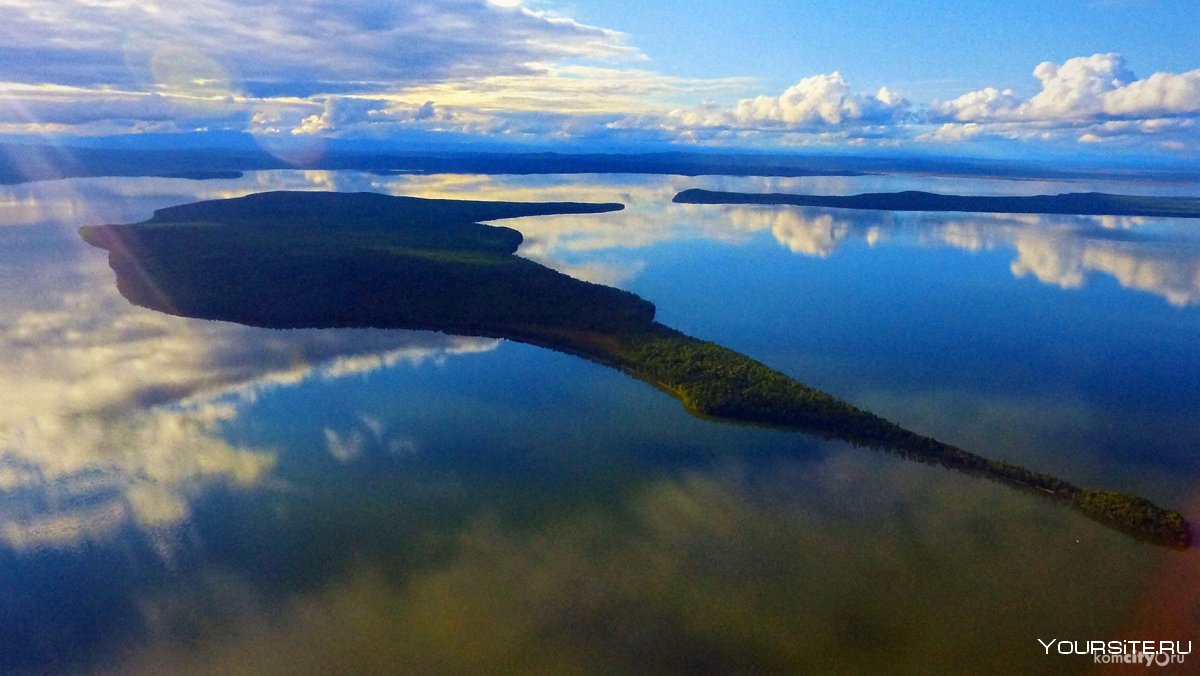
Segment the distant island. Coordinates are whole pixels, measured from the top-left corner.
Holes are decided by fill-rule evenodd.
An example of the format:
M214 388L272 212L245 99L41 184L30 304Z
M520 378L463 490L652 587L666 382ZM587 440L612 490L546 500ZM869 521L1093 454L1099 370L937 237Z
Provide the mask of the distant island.
M984 457L916 433L806 385L730 349L683 334L654 320L654 305L626 291L578 280L513 254L523 238L516 230L479 224L482 220L564 213L599 213L623 208L618 204L483 202L408 198L366 193L273 192L162 209L142 224L87 226L79 231L88 243L107 250L120 292L132 303L166 313L280 329L350 327L420 329L510 339L568 353L621 370L678 398L691 413L711 418L784 427L887 451L996 481L1073 506L1087 516L1147 541L1174 547L1188 547L1192 532L1182 516L1137 496L1079 487L1052 476Z
M688 189L677 194L672 201L687 204L739 204L780 205L890 211L1092 215L1200 218L1200 197L1170 197L1121 195L1093 192L1030 196L964 196L912 191L835 196L775 193L762 194Z

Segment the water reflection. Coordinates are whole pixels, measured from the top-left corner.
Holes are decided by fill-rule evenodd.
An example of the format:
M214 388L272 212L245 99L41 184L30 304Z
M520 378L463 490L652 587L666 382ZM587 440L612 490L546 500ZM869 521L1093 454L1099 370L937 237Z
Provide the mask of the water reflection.
M241 179L198 182L156 178L96 178L0 186L0 226L134 222L148 216L153 209L201 199L219 199L272 190L366 191L431 198L495 200L621 202L626 210L600 218L570 215L505 220L526 236L520 254L575 277L603 284L625 286L644 269L645 259L637 251L676 241L705 240L727 243L745 242L758 233L768 232L782 245L801 255L827 257L844 243L895 240L904 244L947 245L967 251L1009 248L1016 252L1012 273L1066 289L1081 288L1093 274L1114 278L1124 288L1152 293L1179 307L1200 303L1200 237L1179 220L1132 217L912 214L744 205L709 206L672 204L671 197L690 187L751 192L807 192L835 194L914 188L956 194L1033 194L1093 190L1133 194L1185 194L1196 191L1193 185L1090 181L1045 181L947 178L930 176L803 177L690 177L639 175L581 175L535 176L378 174L310 170L251 172Z
M6 254L0 359L7 384L0 392L0 425L5 451L0 467L0 487L9 495L56 496L55 504L82 504L78 515L7 509L0 537L15 546L74 542L113 530L112 524L134 522L149 528L186 519L188 498L211 480L256 485L275 463L273 450L231 447L214 432L238 413L231 401L272 385L370 370L388 364L489 349L494 343L425 335L338 334L319 332L268 335L229 325L184 322L128 307L110 288L109 272L99 257L84 255L68 233L78 223L138 220L157 207L184 201L233 196L268 189L371 190L428 197L470 197L478 199L622 201L628 209L605 217L559 216L505 221L526 234L521 254L585 279L614 285L635 278L646 264L635 252L673 241L699 239L736 243L765 231L798 255L825 257L853 241L874 245L889 241L945 246L972 252L1009 248L1016 252L1011 273L1064 288L1081 288L1091 275L1108 275L1126 288L1155 293L1177 307L1200 303L1200 240L1168 220L1109 217L910 215L784 207L674 205L669 198L685 187L846 192L886 188L891 177L750 178L634 176L380 176L349 172L255 172L242 179L196 182L167 179L82 179L0 187L0 218ZM331 454L349 459L374 434L366 430L325 432ZM1015 183L978 181L957 191L999 192ZM1021 184L1028 193L1063 186ZM412 447L413 440L388 440L397 449Z
M528 235L524 254L569 272L628 285L655 271L677 243L765 243L793 268L828 270L862 244L936 247L971 264L959 251L1013 255L1027 279L1065 287L1103 276L1183 306L1197 303L1195 238L1169 221L973 217L863 218L849 212L794 211L785 218L668 203L681 188L834 192L913 188L966 193L1066 192L1092 186L982 181L968 185L887 177L767 180L664 177L383 177L357 173L261 172L240 180L84 179L0 188L0 597L0 657L0 672L63 671L261 673L467 671L500 664L527 671L602 672L654 668L844 672L1059 671L1077 666L1035 654L1034 636L1185 639L1197 633L1196 556L1140 545L1052 505L934 468L764 430L728 429L689 419L672 400L599 367L531 348L428 334L266 331L167 317L129 307L116 293L102 253L77 242L79 224L139 221L161 206L273 189L361 190L461 198L616 200L630 206L620 214L507 221ZM1165 365L1118 345L1115 372L1140 374L1125 391L1179 401L1177 414L1103 399L1086 377L1112 366L1079 367L1061 388L1032 394L1013 386L1005 399L974 381L958 381L922 415L929 393L905 371L905 384L864 393L861 401L959 441L1044 467L1078 466L1096 481L1164 495L1194 518L1193 420L1191 363L1168 350ZM824 349L779 362L805 375L824 356L853 376L908 359L903 335L856 373L863 318L854 314L849 329L804 318L784 327L789 338L811 330ZM1040 381L1054 368L1009 355L984 375ZM930 370L968 369L978 355L947 351ZM946 334L967 337L989 318L970 314ZM960 307L923 306L923 311L953 318ZM1176 339L1191 330L1153 316ZM757 321L741 305L729 325ZM1172 367L1179 380L1157 382Z
M325 377L450 354L491 349L493 343L443 337L309 332L261 336L241 327L176 320L130 308L109 289L109 272L99 257L82 255L77 243L55 237L53 225L66 230L79 223L137 220L154 208L187 200L228 197L266 189L372 190L429 197L470 197L479 199L623 201L627 210L605 216L557 216L505 221L527 235L521 254L580 277L608 284L627 282L645 267L635 251L678 240L703 239L735 243L765 231L794 253L825 258L849 243L913 242L972 251L1013 248L1012 273L1064 288L1079 288L1092 273L1111 276L1124 287L1153 293L1180 307L1200 302L1200 245L1170 221L1113 217L909 215L786 207L673 205L669 199L681 188L696 185L773 190L823 189L841 193L886 187L889 177L749 178L633 176L380 176L348 172L253 172L243 179L194 182L165 179L84 179L9 186L0 189L0 217L7 253L0 355L9 384L0 396L5 454L0 469L0 486L11 496L23 491L85 505L77 519L62 514L6 512L2 538L15 546L77 542L89 532L109 533L115 523L135 522L150 527L185 520L189 496L214 479L253 486L275 463L272 450L231 447L214 432L238 414L232 400L273 384L296 382L321 371ZM367 431L325 430L330 453L348 459L373 435ZM998 190L985 181L958 190ZM413 446L412 440L389 440L397 449Z
M174 527L188 518L191 502L216 481L246 487L261 484L276 462L276 450L233 446L218 434L222 424L238 416L238 407L268 389L316 378L327 379L362 373L403 362L417 363L495 348L496 341L402 332L263 332L227 324L183 321L132 307L111 290L111 272L104 263L50 237L31 247L21 243L33 237L28 228L0 228L0 246L10 273L2 275L6 292L0 300L0 495L5 508L0 516L0 540L12 547L70 546L107 537L129 523L150 532ZM23 269L37 269L37 275L20 274Z
M645 266L635 251L673 241L700 239L729 243L743 242L756 233L767 232L788 249L799 254L826 258L845 242L860 241L873 245L892 239L906 244L947 245L969 251L1011 247L1018 255L1012 266L1014 276L1028 276L1062 288L1080 288L1091 273L1112 277L1125 288L1152 293L1179 307L1200 302L1200 239L1186 221L1113 216L1003 215L966 217L956 214L903 214L790 207L675 205L669 200L684 187L741 186L760 193L805 190L828 194L894 189L946 189L953 194L1033 194L1102 189L1128 193L1186 194L1191 186L1102 182L969 180L931 177L823 177L790 179L742 177L585 176L580 177L410 176L372 181L371 189L423 197L486 199L620 201L627 210L601 219L577 216L543 217L505 221L527 237L520 254L576 277L606 284L625 284Z
M996 522L1060 522L1033 502L1009 501L981 486L967 487L917 468L867 462L852 451L836 451L818 462L799 462L766 454L762 460L730 459L639 482L614 505L583 483L574 498L533 523L516 523L500 509L513 506L494 499L436 533L448 546L438 553L422 547L423 539L396 544L416 553L402 563L368 559L352 563L281 599L265 595L261 585L233 573L212 587L151 594L142 601L157 626L151 639L126 654L113 669L117 673L156 673L166 666L188 672L255 673L465 673L501 669L532 673L736 673L745 671L879 673L954 672L966 665L1003 671L1046 672L1044 656L1025 648L1039 632L1114 633L1120 626L1094 612L1099 597L1107 609L1125 613L1137 605L1137 589L1110 585L1113 579L1129 580L1137 556L1105 550L1108 543L1094 532L1072 532L1072 548L1040 529L996 529ZM219 602L229 623L218 626L195 616ZM1006 552L1056 551L1054 557L1012 557ZM1077 571L1095 569L1100 548L1105 575L1079 576ZM271 537L287 541L287 532L270 532Z
M1010 268L1016 277L1031 276L1045 283L1068 289L1081 288L1093 274L1112 277L1124 288L1152 293L1179 307L1200 303L1200 240L1177 221L1153 221L1149 219L1120 219L1113 217L1053 217L1019 218L994 216L986 220L961 220L948 217L927 223L932 236L949 245L971 251L1003 247L1014 249L1017 255Z
M848 221L835 218L831 213L809 213L796 209L783 210L746 208L728 209L724 214L735 227L751 231L768 230L782 244L793 252L823 258L833 252L852 231L852 226ZM872 228L870 232L877 232L878 228Z
M848 210L834 210L798 207L722 206L719 212L735 227L753 231L770 231L776 240L795 253L825 258L848 242L864 242L871 246L889 240L932 246L944 245L970 252L1011 248L1017 254L1010 267L1014 277L1033 277L1041 282L1067 289L1082 288L1092 274L1110 276L1124 288L1152 293L1179 307L1200 303L1200 238L1176 220L1098 216L1007 216L966 217L953 214L922 214L918 216Z

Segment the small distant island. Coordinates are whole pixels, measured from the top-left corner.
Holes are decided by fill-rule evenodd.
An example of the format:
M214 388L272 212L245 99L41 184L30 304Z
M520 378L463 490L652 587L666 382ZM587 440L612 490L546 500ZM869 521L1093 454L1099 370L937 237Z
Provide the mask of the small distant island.
M88 243L107 250L120 292L132 303L166 313L280 329L351 327L419 329L510 339L568 353L621 370L678 398L692 414L717 419L785 427L894 453L996 481L1070 505L1091 518L1149 542L1185 549L1191 542L1190 526L1181 515L1134 495L1079 487L1055 477L980 456L909 430L806 385L728 348L686 335L654 320L655 306L630 292L578 280L513 254L523 239L515 229L482 225L478 221L563 213L599 213L623 208L618 204L487 202L421 199L365 193L273 192L162 209L142 224L87 226L79 231Z
M688 189L677 194L672 201L687 204L735 204L780 205L890 211L1028 214L1048 214L1200 218L1200 197L1172 197L1121 195L1093 192L1030 196L975 196L947 195L917 191L874 193L840 196L775 193L762 194Z

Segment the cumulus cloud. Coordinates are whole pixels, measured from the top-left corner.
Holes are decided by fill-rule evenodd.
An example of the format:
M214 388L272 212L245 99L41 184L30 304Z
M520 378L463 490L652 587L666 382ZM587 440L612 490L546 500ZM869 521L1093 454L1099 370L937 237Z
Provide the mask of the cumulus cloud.
M391 431L381 419L367 414L359 414L357 427L343 432L328 427L323 430L328 454L340 463L352 462L362 457L364 453L381 452L394 456L408 456L419 452L420 445L416 439Z
M404 127L419 126L426 129L465 131L465 126L473 116L466 114L460 122L451 111L435 105L434 101L428 100L420 104L413 104L393 99L366 98L353 96L329 96L324 99L322 112L305 117L289 130L292 135L340 135L383 134ZM271 134L287 130L289 120L293 122L297 115L307 111L307 107L298 105L276 110L270 122Z
M786 90L779 97L761 96L740 101L733 111L735 119L744 124L767 122L800 126L816 124L838 124L846 120L872 120L885 121L894 117L895 112L905 106L905 101L885 88L881 88L873 97L854 94L839 72L805 78Z
M842 127L862 127L873 124L896 123L910 106L909 102L885 87L880 89L873 95L855 94L839 72L804 78L777 96L766 95L742 99L730 108L709 102L671 111L668 117L669 123L684 128L720 127L730 129L823 130Z
M1013 117L1021 102L1012 89L999 90L993 87L988 87L983 89L966 93L953 100L936 106L938 111L959 121L1002 119Z
M1127 68L1124 57L1114 52L1070 59L1061 64L1043 62L1032 72L1040 82L1040 91L1028 99L1017 97L1011 89L987 88L967 93L951 101L935 105L935 111L948 118L962 122L1007 121L1102 121L1114 119L1145 119L1200 112L1200 69L1178 74L1156 73L1145 79L1139 79Z
M973 138L984 131L984 126L978 123L971 122L969 123L943 123L936 131L918 136L916 140L924 141L955 143Z
M693 89L696 96L723 96L747 84L736 80L706 81L703 91L694 89L701 83L669 79L638 71L583 71L549 70L540 74L510 76L474 81L469 88L447 83L412 90L410 98L463 103L462 129L471 133L525 133L546 138L583 138L596 131L611 139L618 129L665 133L664 140L711 145L889 145L907 141L952 143L997 137L1023 141L1120 141L1153 134L1166 147L1193 147L1189 130L1200 110L1200 69L1178 74L1160 73L1138 80L1120 54L1108 53L1039 64L1033 72L1040 85L1037 94L1024 98L1012 88L986 87L950 99L917 106L885 86L872 93L856 92L839 71L804 78L780 94L745 97L728 104L710 100L665 108L661 106L674 90ZM535 111L541 126L511 111Z
M1128 115L1140 116L1160 114L1164 115L1200 112L1200 68L1180 74L1164 73L1156 73L1145 79L1135 81L1107 93L1104 97L1103 106L1106 113L1119 116Z
M385 116L388 102L380 100L349 97L331 97L326 98L322 113L308 116L291 130L291 134L315 134L330 130L349 128L361 124L369 124L374 120Z
M1060 65L1044 61L1034 69L1033 74L1041 83L1041 91L1023 104L1019 114L1023 117L1035 119L1056 119L1094 116L1103 111L1105 95L1123 87L1135 77L1125 66L1124 60L1120 55L1111 53L1072 58Z
M918 141L955 142L981 135L1024 140L1073 140L1086 144L1129 142L1145 136L1156 136L1162 147L1185 149L1196 145L1187 130L1194 125L1200 110L1200 69L1179 73L1159 72L1141 80L1131 71L1120 53L1100 53L1089 56L1069 59L1062 63L1043 62L1034 69L1033 75L1039 82L1039 90L1027 99L1017 95L1013 90L990 87L968 92L952 100L932 103L926 114L927 120L943 125L936 130L916 136Z

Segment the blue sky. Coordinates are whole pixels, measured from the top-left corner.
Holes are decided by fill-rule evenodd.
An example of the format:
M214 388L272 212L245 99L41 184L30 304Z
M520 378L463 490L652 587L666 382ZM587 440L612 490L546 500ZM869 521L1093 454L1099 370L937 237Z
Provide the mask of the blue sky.
M420 147L475 140L568 149L739 148L978 155L1072 153L1196 158L1200 151L1200 19L1194 0L1088 0L976 2L941 0L748 2L596 0L194 0L182 3L147 0L0 0L0 136L47 139L156 133L246 132L269 148L316 148L332 139L366 139Z
M1035 64L1106 52L1120 52L1148 73L1155 70L1182 72L1200 67L1200 6L1190 1L1159 2L1152 0L1004 0L996 3L965 0L898 0L871 2L804 0L790 2L708 3L679 0L640 2L633 0L575 0L561 5L581 20L627 32L661 72L690 76L754 75L770 89L781 91L805 76L836 71L865 87L889 86L902 89L906 95L951 98L967 90L1003 84L1033 91L1037 83L1030 75Z

